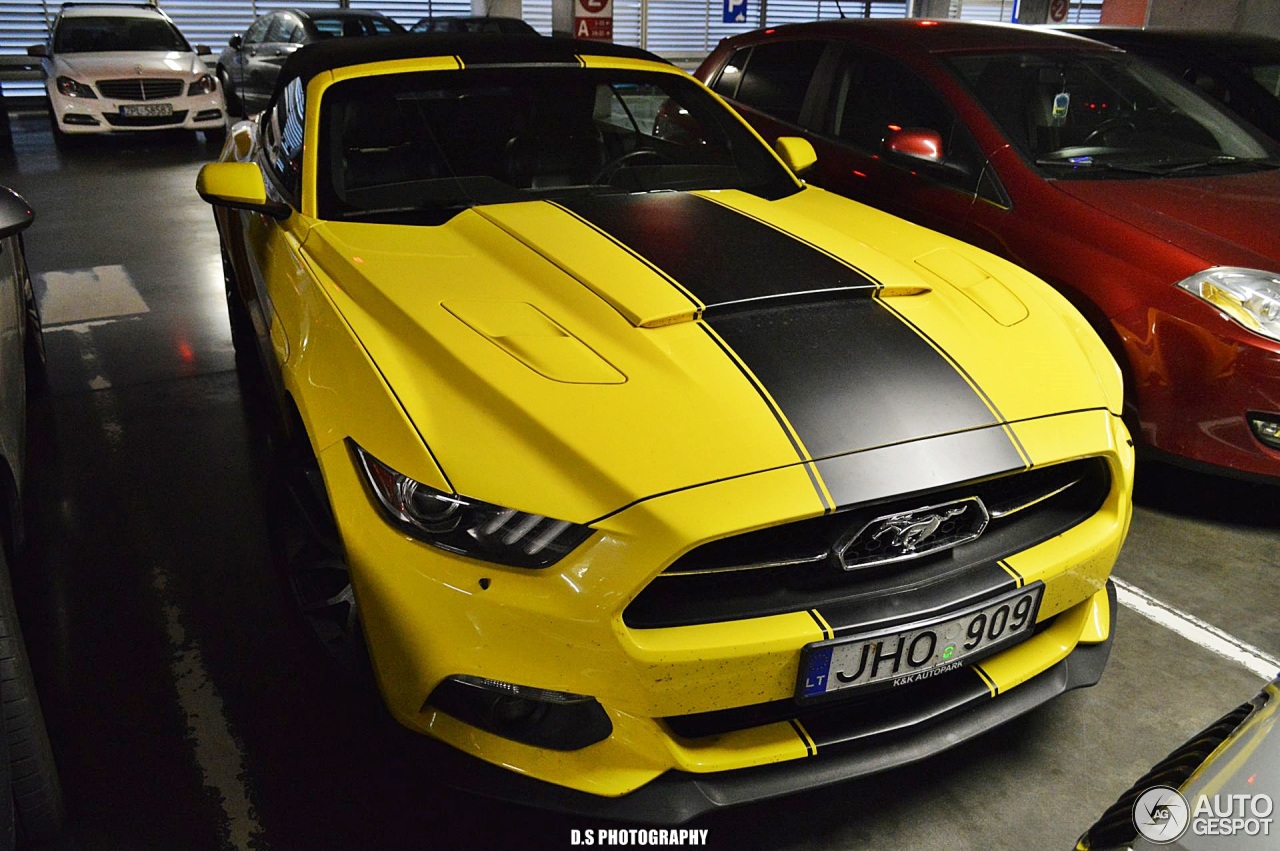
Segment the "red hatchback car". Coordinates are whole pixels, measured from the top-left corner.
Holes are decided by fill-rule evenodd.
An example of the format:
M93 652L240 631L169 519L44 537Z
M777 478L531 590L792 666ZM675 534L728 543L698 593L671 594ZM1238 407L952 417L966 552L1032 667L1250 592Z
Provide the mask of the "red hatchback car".
M804 177L817 184L1006 256L1059 288L1088 316L1124 368L1131 427L1148 448L1176 460L1246 475L1280 476L1280 147L1189 86L1116 49L1075 36L1023 27L922 20L866 21L844 20L780 27L727 39L705 60L696 75L728 100L770 141L782 136L804 136L817 150L818 162Z

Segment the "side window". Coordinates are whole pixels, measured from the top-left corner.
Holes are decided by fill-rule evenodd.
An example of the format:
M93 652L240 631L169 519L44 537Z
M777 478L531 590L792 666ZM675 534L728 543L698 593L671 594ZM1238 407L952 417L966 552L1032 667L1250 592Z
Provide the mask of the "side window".
M257 44L262 43L268 28L272 20L272 16L264 16L254 21L246 32L244 38L244 44Z
M305 40L305 31L301 23L299 22L294 24L287 37L287 42L294 44L302 44Z
M272 22L266 34L265 39L266 43L282 43L288 41L288 36L293 27L295 22L291 17L284 15L278 15Z
M743 71L752 48L747 47L736 51L720 72L712 89L723 97L733 99L737 98L737 92Z
M393 33L392 27L386 21L379 19L370 19L368 23L370 24L375 34L382 35L388 35Z
M736 97L736 101L786 122L798 124L805 96L826 45L819 41L789 41L765 43L755 46L741 74Z
M974 191L985 161L976 142L931 86L906 67L879 54L848 48L837 68L829 114L825 122L826 133L871 155L879 154L884 137L891 130L906 128L926 128L938 132L943 140L947 169L929 173L934 178L967 191Z
M263 135L263 144L268 169L278 182L289 201L298 207L301 184L301 161L303 142L303 119L305 111L305 95L301 80L295 78L289 82L278 98L273 108L263 115L260 131Z

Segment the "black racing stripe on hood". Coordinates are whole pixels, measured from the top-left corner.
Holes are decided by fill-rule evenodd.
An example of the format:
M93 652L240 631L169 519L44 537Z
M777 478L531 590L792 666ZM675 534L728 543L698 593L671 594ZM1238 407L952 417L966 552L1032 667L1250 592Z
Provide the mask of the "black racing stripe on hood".
M938 489L959 483L1026 469L1028 465L1007 433L1007 427L993 426L884 447L870 452L859 452L815 461L821 477L837 506L842 507L886 499L900 494Z
M811 457L818 459L952 432L979 429L999 423L991 409L946 357L875 300L841 300L818 304L788 305L733 313L706 320L763 385L788 420ZM997 466L979 471L978 477L1002 470L1007 459L1022 467L1021 458L1002 429L984 429L982 456L998 458ZM936 469L942 462L929 456L918 461ZM832 491L837 506L854 502ZM900 485L898 493L918 489Z
M725 206L688 193L659 193L587 197L561 201L559 205L616 239L677 282L713 311L715 307L762 299L802 296L835 289L873 294L879 285L860 271L812 245Z

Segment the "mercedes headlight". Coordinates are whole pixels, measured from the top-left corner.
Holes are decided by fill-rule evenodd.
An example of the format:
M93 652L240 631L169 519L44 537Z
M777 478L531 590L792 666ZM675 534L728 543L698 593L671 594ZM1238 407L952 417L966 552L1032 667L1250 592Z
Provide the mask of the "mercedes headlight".
M1213 267L1178 282L1177 286L1195 295L1214 306L1245 328L1275 340L1280 340L1280 275L1262 270L1233 267Z
M92 99L97 99L91 87L66 76L60 76L56 78L56 85L59 92L65 96Z
M196 81L190 84L187 92L188 96L195 96L212 93L216 88L216 83L214 77L209 74L204 74Z
M474 558L518 567L541 568L554 564L586 540L594 531L589 527L525 512L434 489L396 471L352 443L359 468L384 514L396 526L429 545Z

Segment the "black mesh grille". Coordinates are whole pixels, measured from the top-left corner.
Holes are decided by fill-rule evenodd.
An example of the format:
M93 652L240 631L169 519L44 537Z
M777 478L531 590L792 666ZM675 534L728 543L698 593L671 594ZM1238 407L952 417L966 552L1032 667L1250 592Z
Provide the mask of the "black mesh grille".
M1199 733L1157 764L1124 793L1120 797L1087 832L1081 843L1085 848L1109 848L1123 846L1135 840L1137 834L1132 815L1134 803L1144 792L1154 786L1165 786L1178 789L1189 779L1192 774L1249 716L1255 709L1254 702L1241 705Z
M797 611L921 588L1020 552L1082 522L1100 508L1110 488L1110 474L1103 459L1088 458L845 510L829 515L713 541L686 553L646 587L624 612L624 621L632 628L656 628L727 621ZM975 496L981 499L993 517L985 532L977 539L934 555L846 571L832 551L839 541L877 517Z
M104 97L117 100L145 101L175 98L181 95L185 85L183 80L159 78L139 78L131 79L100 80L96 83L98 90Z

